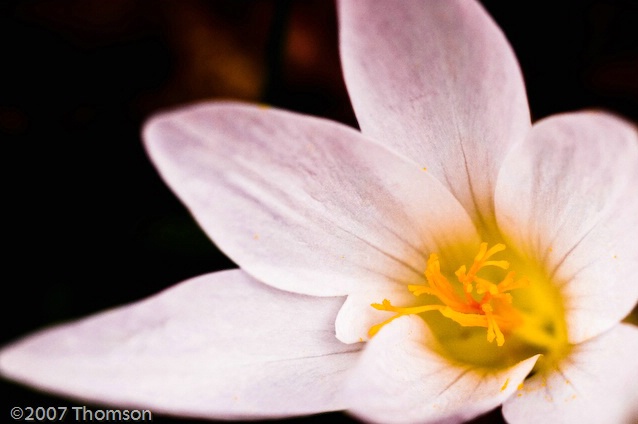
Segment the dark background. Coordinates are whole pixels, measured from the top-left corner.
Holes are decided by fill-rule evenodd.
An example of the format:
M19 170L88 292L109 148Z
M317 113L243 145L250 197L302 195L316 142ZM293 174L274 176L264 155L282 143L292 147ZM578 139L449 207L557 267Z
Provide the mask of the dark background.
M145 297L180 281L207 272L234 267L204 236L185 210L160 179L144 154L139 135L143 121L156 110L202 99L230 98L259 101L356 125L339 70L334 4L326 0L271 1L267 0L62 0L0 1L0 133L3 149L3 265L0 345L36 329ZM638 0L574 1L483 1L486 7L504 31L518 55L526 81L532 114L535 120L554 113L585 108L605 108L638 122ZM2 381L3 399L0 416L8 423L10 406L73 406L77 405ZM292 422L351 421L340 413L288 421ZM498 410L476 422L501 422ZM155 416L155 422L175 423L186 420Z

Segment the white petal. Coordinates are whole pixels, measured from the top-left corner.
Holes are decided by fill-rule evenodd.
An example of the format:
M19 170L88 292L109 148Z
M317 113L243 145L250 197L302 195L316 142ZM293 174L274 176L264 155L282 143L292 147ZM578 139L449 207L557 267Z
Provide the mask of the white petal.
M462 422L495 408L511 395L534 366L538 356L523 361L511 368L499 371L491 371L474 369L466 365L454 364L437 353L438 346L421 318L414 316L405 316L397 319L388 324L369 342L346 385L345 394L350 406L350 411L366 420L381 423L403 423Z
M144 134L150 154L165 179L186 204L205 231L226 254L249 273L267 284L289 291L317 295L339 295L391 285L392 281L404 283L422 279L428 253L461 236L470 238L476 233L466 213L450 193L434 178L385 148L366 139L357 131L333 122L273 109L232 103L212 103L198 105L156 116L146 126Z
M507 158L499 178L496 195L497 219L502 232L512 240L511 244L520 247L529 255L542 263L550 276L562 289L567 304L569 339L574 343L586 340L612 327L631 311L638 298L638 286L635 275L638 263L638 134L635 127L620 119L604 113L584 112L552 117L537 123L526 142L516 147Z
M149 299L75 322L43 331L7 347L0 352L0 370L4 376L41 389L83 400L125 407L147 408L154 412L208 418L277 417L342 409L347 406L337 394L346 373L357 358L359 346L341 344L334 336L334 320L343 298L316 298L279 291L256 281L239 269L202 276L178 285Z
M465 0L430 1L414 0L342 0L340 6L341 55L346 83L362 132L396 149L427 169L448 186L477 223L493 218L493 189L502 159L512 143L522 140L531 125L523 81L514 54L500 30L477 2Z
M629 325L620 324L608 332L577 346L567 359L560 364L555 371L548 375L537 375L525 382L522 388L503 405L503 414L511 424L540 423L570 424L572 423L590 424L607 423L627 424L638 422L638 392L636 384L638 380L638 328Z

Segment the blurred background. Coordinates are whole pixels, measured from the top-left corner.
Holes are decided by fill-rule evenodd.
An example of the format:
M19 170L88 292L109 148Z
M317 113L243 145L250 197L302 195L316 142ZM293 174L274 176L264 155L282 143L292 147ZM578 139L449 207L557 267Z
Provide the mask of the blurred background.
M325 117L356 126L341 74L338 54L337 23L332 0L0 0L0 135L4 152L3 182L4 250L1 304L2 322L0 345L33 330L146 297L180 281L207 272L235 267L203 234L157 174L146 157L140 139L140 129L146 118L156 111L195 101L226 98L268 103L279 107ZM521 1L486 1L482 2L504 31L521 61L534 120L559 112L587 108L604 108L638 122L638 0ZM73 406L77 405L2 381L3 398L0 416L7 417L11 406ZM284 422L352 422L346 415L334 413ZM475 422L502 422L498 410ZM155 415L154 422L173 423L188 421Z

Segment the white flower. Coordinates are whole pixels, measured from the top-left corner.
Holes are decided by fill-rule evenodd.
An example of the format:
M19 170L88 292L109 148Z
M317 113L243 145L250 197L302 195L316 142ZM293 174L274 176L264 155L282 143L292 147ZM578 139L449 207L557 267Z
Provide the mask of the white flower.
M377 422L459 422L504 404L503 413L509 422L621 422L635 419L638 329L620 322L635 306L638 295L635 272L638 267L638 136L635 126L602 112L580 112L551 117L531 126L523 82L515 59L501 32L477 3L470 1L341 1L341 49L345 77L362 132L325 120L257 106L222 102L197 105L155 116L143 131L150 155L163 176L216 244L242 268L198 277L142 302L38 333L3 349L0 364L4 376L42 389L87 400L187 416L215 418L278 417L346 409L362 419Z

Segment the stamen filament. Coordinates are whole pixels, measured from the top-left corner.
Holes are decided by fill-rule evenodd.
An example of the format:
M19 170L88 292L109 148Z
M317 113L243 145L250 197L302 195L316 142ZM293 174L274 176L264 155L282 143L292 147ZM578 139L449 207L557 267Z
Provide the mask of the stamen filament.
M378 310L397 312L402 315L417 314L434 310L440 310L446 306L440 305L428 305L413 307L397 307L391 304L389 300L385 299L382 304L377 304L377 303L370 305L374 308Z
M421 313L446 308L442 305L426 305L415 307L397 307L391 304L390 300L384 299L382 304L375 303L370 306L378 310L397 312L397 314L382 322L371 327L368 332L369 337L373 337L380 329L380 328L397 318L401 316Z
M487 341L492 342L496 337L497 345L501 347L504 343L504 336L496 322L493 315L493 310L490 304L483 304L482 309L485 313L487 320L488 325L487 334Z

